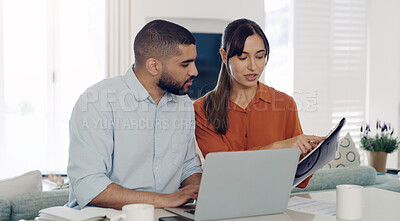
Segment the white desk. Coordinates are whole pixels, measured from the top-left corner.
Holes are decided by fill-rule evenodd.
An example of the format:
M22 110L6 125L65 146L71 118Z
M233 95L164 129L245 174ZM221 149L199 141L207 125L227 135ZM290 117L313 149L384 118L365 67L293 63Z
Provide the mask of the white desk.
M362 221L400 221L400 193L380 189L374 188L365 188L363 191L363 217ZM241 221L326 221L337 220L335 216L327 216L306 214L304 213L287 210L285 213L265 216L249 217L245 218L231 219L228 220ZM336 191L324 191L322 192L318 192L307 194L299 194L295 196L305 197L330 202L336 202ZM155 221L158 221L159 217L171 216L175 215L162 209L156 209L155 214Z

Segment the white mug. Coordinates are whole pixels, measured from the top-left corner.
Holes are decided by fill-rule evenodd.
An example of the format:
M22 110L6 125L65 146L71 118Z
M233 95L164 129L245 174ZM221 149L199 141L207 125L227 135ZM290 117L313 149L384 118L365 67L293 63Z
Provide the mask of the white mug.
M336 214L337 218L345 220L356 220L362 218L362 203L363 205L362 195L363 187L358 185L337 185L336 188Z
M119 220L128 221L154 221L154 205L150 204L129 204L124 206L123 205L122 210L123 214L113 217L112 217L110 221L121 221Z

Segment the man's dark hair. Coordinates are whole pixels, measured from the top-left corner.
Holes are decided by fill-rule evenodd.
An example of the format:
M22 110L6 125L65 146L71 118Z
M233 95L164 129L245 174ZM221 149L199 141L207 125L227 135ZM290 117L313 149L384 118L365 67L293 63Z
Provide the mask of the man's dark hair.
M136 36L134 42L135 65L139 67L143 66L148 58L155 58L162 61L169 58L173 56L177 56L181 53L178 47L179 44L188 45L195 44L195 39L191 32L185 28L181 26L167 21L161 20L154 20L145 25L139 32Z

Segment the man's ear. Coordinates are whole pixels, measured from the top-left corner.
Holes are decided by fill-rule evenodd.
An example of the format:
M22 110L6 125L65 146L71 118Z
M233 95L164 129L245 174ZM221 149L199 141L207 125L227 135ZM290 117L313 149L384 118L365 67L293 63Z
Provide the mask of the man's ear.
M160 61L154 58L148 58L146 61L145 65L147 70L152 76L157 76L160 72L161 74L162 66L162 65Z
M227 57L226 52L222 47L219 52L220 52L220 55L222 60L226 65L227 63Z

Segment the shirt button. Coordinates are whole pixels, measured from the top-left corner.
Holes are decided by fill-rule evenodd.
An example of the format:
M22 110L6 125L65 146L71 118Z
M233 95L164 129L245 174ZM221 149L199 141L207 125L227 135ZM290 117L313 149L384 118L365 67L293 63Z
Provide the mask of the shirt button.
M156 140L159 141L159 138L157 136Z
M156 169L158 172L159 168L160 167L155 167L155 171Z

